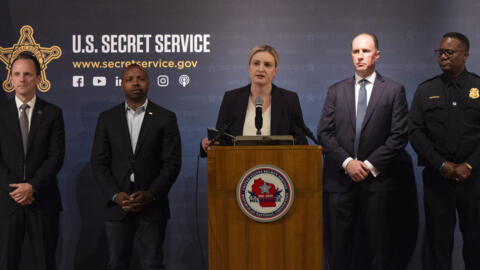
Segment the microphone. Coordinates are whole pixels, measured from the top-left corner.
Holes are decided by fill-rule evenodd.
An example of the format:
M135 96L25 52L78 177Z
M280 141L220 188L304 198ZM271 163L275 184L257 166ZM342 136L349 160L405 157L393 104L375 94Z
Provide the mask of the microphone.
M261 96L257 96L255 100L256 113L255 118L255 126L257 130L257 134L255 135L261 135L261 129L263 125L263 120L262 113L264 100L263 99Z
M316 145L320 145L319 141L318 140L313 134L311 131L306 125L304 121L302 116L300 115L298 115L296 121L300 126L303 130L306 136L312 140Z
M306 126L304 122L302 120L301 124L302 122L302 127L307 137L309 137L314 142L318 145L320 145L319 141L316 139L310 129Z
M231 125L233 123L228 123L224 125L218 132L215 137L213 137L209 145L207 146L211 146L213 145L215 141L217 141L225 134L227 130Z

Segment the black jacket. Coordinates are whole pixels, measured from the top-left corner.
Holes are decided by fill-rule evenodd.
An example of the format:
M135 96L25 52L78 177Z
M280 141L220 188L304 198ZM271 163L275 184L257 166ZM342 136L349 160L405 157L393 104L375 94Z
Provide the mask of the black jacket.
M8 184L26 182L30 183L36 192L33 204L26 206L41 214L58 213L62 208L58 186L57 175L64 161L65 149L65 136L63 116L60 108L41 99L37 95L32 114L28 138L27 155L25 160L24 154L17 107L14 99L8 101L0 107L0 209L0 215L10 214L20 206L10 197L9 192L14 191ZM24 179L24 164L26 169L26 179Z
M440 75L426 81L419 85L413 100L409 117L409 140L419 156L419 165L439 169L444 161L451 161L457 163L467 162L474 168L480 167L480 78L475 74L466 71L455 80L450 80L444 75Z
M129 193L139 190L149 191L156 199L142 210L138 215L153 220L170 218L170 213L168 201L168 192L178 176L181 165L181 141L175 114L149 101L144 116L135 152L132 150L124 103L100 114L97 125L93 145L91 161L94 174L105 195L106 203L106 220L120 220L127 216L125 212L111 200L114 194L122 191ZM131 187L130 176L133 171L135 175L135 183L132 191Z
M299 101L298 95L294 92L283 89L272 84L271 99L271 135L292 135L295 139L295 144L300 145L308 144L305 135L303 128L303 116ZM251 84L234 90L228 91L224 95L217 119L216 128L220 130L228 124L229 126L226 133L236 136L242 135L245 118L249 100Z

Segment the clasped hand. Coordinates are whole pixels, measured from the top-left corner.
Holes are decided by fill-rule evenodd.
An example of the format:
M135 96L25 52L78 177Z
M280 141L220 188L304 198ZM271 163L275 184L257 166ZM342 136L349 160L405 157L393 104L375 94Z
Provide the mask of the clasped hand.
M129 195L124 192L120 192L116 197L114 201L114 202L122 208L122 210L128 213L136 213L140 211L146 206L153 200L153 197L150 192L146 191L137 191Z
M9 184L10 188L11 187L16 189L9 193L9 194L13 200L14 199L16 203L17 203L23 206L27 205L32 204L35 199L34 196L34 192L31 184L27 183L15 183L13 184Z
M456 164L456 163L445 161L444 165L440 171L440 173L444 179L458 181L462 181L469 177L471 173L471 171L465 163Z
M345 168L347 173L351 179L355 182L360 182L365 180L370 172L369 168L368 167L364 162L357 160L352 160L350 161L349 161Z

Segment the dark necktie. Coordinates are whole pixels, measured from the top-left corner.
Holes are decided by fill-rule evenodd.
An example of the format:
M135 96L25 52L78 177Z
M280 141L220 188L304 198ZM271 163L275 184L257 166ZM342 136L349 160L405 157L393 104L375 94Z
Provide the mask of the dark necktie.
M361 130L365 114L367 106L367 97L366 88L365 86L367 82L367 80L363 79L360 82L360 87L358 95L357 108L356 126L356 130L354 146L354 152L355 158L357 158L358 152L359 142L360 140Z
M26 156L27 152L28 134L29 132L29 123L27 115L27 110L29 107L29 105L27 104L22 104L20 107L21 112L20 115L19 122L20 120L20 126L21 130L23 147L24 151L24 155Z

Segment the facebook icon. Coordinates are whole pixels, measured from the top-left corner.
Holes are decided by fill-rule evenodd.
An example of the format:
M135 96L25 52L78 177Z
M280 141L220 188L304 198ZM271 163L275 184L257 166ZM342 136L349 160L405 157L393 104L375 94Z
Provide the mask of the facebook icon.
M75 87L84 87L84 76L73 76L72 79L72 86Z

